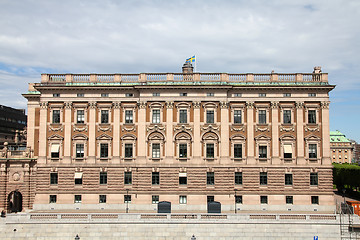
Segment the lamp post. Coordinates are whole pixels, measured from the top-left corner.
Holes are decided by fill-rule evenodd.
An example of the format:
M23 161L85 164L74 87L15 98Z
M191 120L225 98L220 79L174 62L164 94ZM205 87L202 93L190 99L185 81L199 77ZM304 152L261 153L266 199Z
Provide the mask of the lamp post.
M128 197L129 189L126 189L126 199L127 197L126 202L126 213L128 213L129 207L128 208L129 201Z
M237 211L236 198L237 189L234 189L235 192L234 197L234 201L235 213L236 215Z

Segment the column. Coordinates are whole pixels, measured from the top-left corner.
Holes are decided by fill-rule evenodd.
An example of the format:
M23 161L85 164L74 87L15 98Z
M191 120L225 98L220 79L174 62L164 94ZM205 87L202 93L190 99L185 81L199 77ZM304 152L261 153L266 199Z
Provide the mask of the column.
M193 102L194 116L194 134L193 139L194 137L193 146L193 156L194 160L200 160L201 158L201 145L200 126L200 112L201 102Z
M321 109L322 115L321 113L322 119L321 117L321 122L322 128L321 126L322 132L322 164L327 165L331 165L331 161L330 154L331 154L330 149L330 137L329 118L329 106L330 102L326 101L327 102L321 102Z
M304 118L303 113L304 113L303 109L304 105L304 102L296 102L296 126L297 136L296 140L297 144L297 164L306 164L305 160L304 151Z
M247 164L255 164L255 151L254 146L255 148L254 139L254 102L246 102L247 114Z
M279 147L279 120L278 122L279 116L279 102L271 102L271 108L272 114L271 123L272 137L271 142L272 140L272 164L280 164Z
M97 109L96 107L97 103L95 102L89 102L89 112L88 110L89 116L89 134L88 151L89 155L88 156L88 163L95 163L96 161L96 113Z
M220 160L230 160L229 156L229 106L228 102L220 102L221 114L221 134L220 141L221 141L219 146L220 148Z
M114 113L113 130L113 150L112 163L116 164L120 164L120 123L123 121L120 119L121 103L119 102L114 102L113 105L113 110L114 108L113 115Z
M174 160L174 151L173 132L173 111L174 103L172 102L166 102L166 109L167 107L166 116L166 135L165 152L165 156L166 160Z
M30 149L34 150L35 142L35 112L37 106L38 108L38 104L34 105L32 101L30 104L30 100L28 104L27 123L27 147L30 147Z
M138 153L136 161L137 160L145 160L146 158L146 147L147 149L146 140L146 117L147 103L145 102L141 102L139 103L138 104L139 109L138 114L138 129L137 147Z
M71 151L72 142L71 135L71 131L72 107L72 102L65 102L64 105L65 110L64 111L65 116L64 129L64 142L63 146L64 148L63 163L71 163L71 155L72 157Z
M47 149L49 148L47 144L47 122L48 106L48 102L41 102L40 105L40 117L39 136L39 156L37 162L39 164L46 164L46 159Z

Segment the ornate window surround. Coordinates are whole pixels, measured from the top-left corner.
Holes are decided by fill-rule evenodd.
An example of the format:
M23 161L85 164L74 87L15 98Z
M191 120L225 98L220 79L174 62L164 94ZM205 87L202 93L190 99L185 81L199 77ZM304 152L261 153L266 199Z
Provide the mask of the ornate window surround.
M74 106L73 117L75 126L76 125L85 125L87 124L88 114L88 105L86 104L76 103L72 106ZM83 110L84 112L84 123L77 123L77 111L79 110Z
M285 134L280 137L280 159L284 162L288 163L292 163L295 159L295 156L297 156L296 151L296 137L290 134ZM292 153L292 157L291 159L287 158L284 158L284 145L291 145Z
M235 134L230 137L231 145L231 152L230 157L231 155L231 160L240 161L244 160L246 155L246 137L244 135L240 134ZM241 144L242 146L242 158L235 158L234 153L234 145L237 144Z
M112 157L112 137L106 134L102 134L96 138L97 151L96 158L99 160L110 160ZM108 145L108 157L106 158L100 158L100 145L104 143L107 143Z
M97 105L98 117L97 121L99 125L110 125L112 122L112 103L99 103L98 101ZM109 115L108 116L108 123L101 123L101 111L104 110L108 110Z
M204 109L204 123L207 124L217 124L217 117L218 105L214 102L205 102L207 103L203 103L202 105ZM212 123L207 123L207 111L210 110L214 111L214 122Z
M269 162L270 158L270 153L271 141L271 137L268 136L264 134L261 134L256 137L255 138L256 145L255 154L255 159L260 162ZM267 158L259 158L259 146L267 146Z
M137 148L136 142L137 144L137 137L134 135L129 133L124 135L121 138L121 149L122 147L121 159L126 160L134 160L136 155L137 150L136 146ZM133 157L131 158L125 158L125 144L132 144L133 146Z
M189 133L185 131L181 131L174 136L175 147L176 151L176 159L185 161L187 160L191 160L192 158L193 153L191 152L193 151L192 144L192 135ZM179 147L180 144L186 144L187 146L187 157L185 158L180 158L179 155L180 148Z
M147 154L149 160L155 160L153 161L163 160L163 159L165 152L164 150L165 138L164 134L158 131L154 131L149 133L146 139L147 139L148 148L147 149L149 150ZM156 143L160 144L160 158L153 158L152 155L152 147L154 143Z
M313 134L309 135L310 136L305 137L305 158L308 162L313 163L317 163L319 162L321 158L320 154L321 142L321 138ZM317 158L315 159L309 158L309 144L316 144L317 146L316 151L317 149Z
M163 112L164 104L159 102L153 102L149 104L150 112L150 123L153 124L162 124L164 122L163 119ZM160 110L160 123L153 123L153 110Z
M64 138L61 136L57 134L55 134L49 137L48 138L48 151L47 156L48 159L58 161L56 160L61 160L63 156L63 144ZM51 158L51 149L53 144L58 144L59 146L59 158Z
M231 113L231 123L235 125L244 125L244 114L245 104L239 104L233 103L233 105L232 103L230 107ZM241 123L235 123L234 120L234 111L236 110L240 110L241 112Z
M208 131L204 133L203 133L201 137L201 140L203 152L203 159L208 161L217 160L218 156L219 142L219 138L218 134L212 131ZM214 158L207 158L206 155L206 145L210 143L211 145L211 143L214 144Z
M293 125L295 121L295 108L293 104L280 104L280 121L281 125L287 125L285 126ZM284 123L284 110L290 110L291 112L291 122L289 123Z
M77 161L86 160L87 158L87 154L88 136L84 134L79 133L79 134L74 135L72 138L72 145L73 143L72 150L73 148L72 155L72 159ZM84 157L82 158L76 158L76 144L84 144Z
M189 124L190 122L190 114L191 104L187 102L180 102L176 104L177 114L177 124ZM185 123L180 123L180 110L187 110L187 122Z
M126 125L131 125L135 124L136 120L136 116L137 112L136 110L137 106L134 102L134 104L123 104L122 107L122 117L121 122ZM126 114L125 114L127 110L131 110L133 113L133 123L126 123Z
M255 103L256 119L256 124L259 125L268 125L270 122L269 114L270 110L270 108L269 104L263 103L257 103L256 105ZM266 112L266 123L264 124L260 124L259 121L259 110L265 110Z
M319 116L320 107L319 104L315 103L306 103L308 104L304 104L306 116L305 119L306 124L308 125L318 125L320 121ZM316 114L316 122L315 124L313 123L309 123L308 120L308 116L309 110L315 110Z

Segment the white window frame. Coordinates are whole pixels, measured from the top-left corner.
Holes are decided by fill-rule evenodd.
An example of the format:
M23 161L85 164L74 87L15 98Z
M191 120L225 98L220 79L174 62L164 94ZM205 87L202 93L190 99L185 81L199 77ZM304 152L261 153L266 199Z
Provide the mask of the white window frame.
M264 106L258 105L260 106L256 106L256 123L259 125L268 125L270 123L269 114L269 108L268 106ZM265 116L266 123L260 123L259 118L260 120L259 116L260 110L264 110L266 115L266 118Z
M207 103L206 102L203 106L204 110L204 123L207 124L217 124L217 111L218 107L215 103L211 102ZM207 113L208 111L212 111L214 112L214 116L213 123L208 123L207 120Z
M306 111L305 109L306 115L306 124L315 125L319 124L320 121L319 116L319 108L316 106L307 106L305 107ZM309 110L315 110L315 112L316 122L314 123L309 123Z
M234 135L230 138L231 142L231 158L232 160L236 160L240 161L246 158L246 146L245 148L246 137L240 134L235 134L237 135ZM242 158L235 158L234 152L235 146L235 144L241 144L242 146Z
M135 135L131 134L126 134L121 137L122 150L121 157L121 158L125 160L133 160L135 159L137 148L136 150L137 144L136 146L137 139ZM125 144L132 144L133 146L133 157L131 158L125 158Z
M280 118L281 116L281 124L286 125L294 124L295 120L294 122L295 118L294 120L294 108L290 106L283 106L285 107L281 107ZM290 112L290 119L291 117L290 121L291 119L290 123L284 123L284 112L285 110L289 110Z
M50 116L51 122L51 124L61 124L63 123L62 119L63 115L63 108L57 107L52 108L51 106ZM53 112L55 111L59 111L59 123L54 123L53 120Z
M97 138L97 159L102 160L110 160L112 157L112 138L109 136L105 134L103 134ZM101 157L101 144L105 144L106 142L108 145L108 157Z

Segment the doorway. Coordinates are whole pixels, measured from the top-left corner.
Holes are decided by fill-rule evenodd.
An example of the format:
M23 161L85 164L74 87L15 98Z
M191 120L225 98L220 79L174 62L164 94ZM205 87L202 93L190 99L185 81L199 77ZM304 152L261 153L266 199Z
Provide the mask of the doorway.
M8 212L12 213L13 212L21 212L22 210L22 195L18 190L11 192L8 197Z

